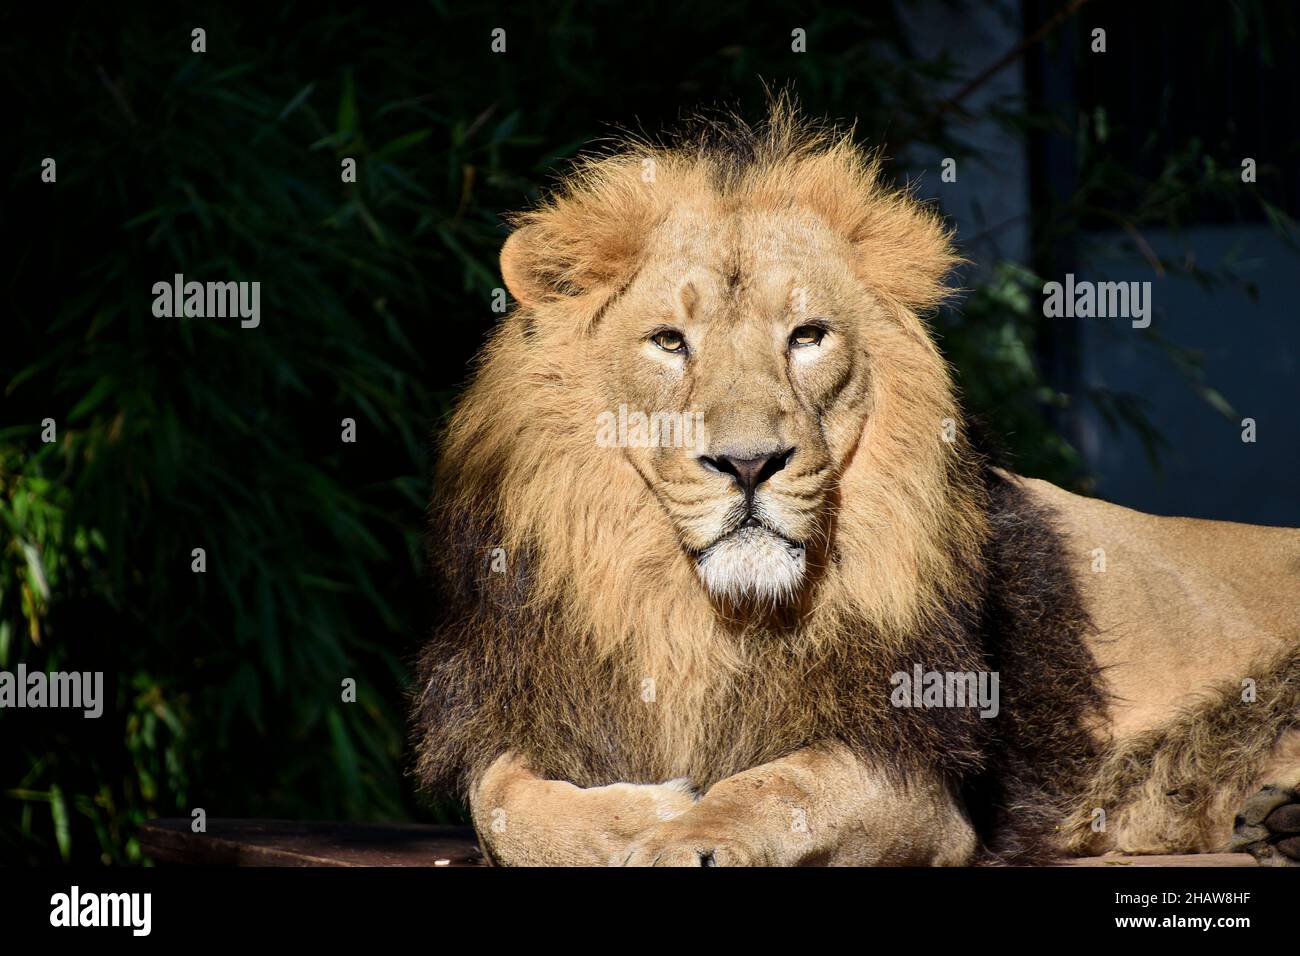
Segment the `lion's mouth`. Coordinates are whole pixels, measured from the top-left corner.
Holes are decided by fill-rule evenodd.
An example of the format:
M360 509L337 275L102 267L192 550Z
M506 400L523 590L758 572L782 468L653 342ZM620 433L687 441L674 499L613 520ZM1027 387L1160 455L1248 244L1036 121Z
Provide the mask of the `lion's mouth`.
M792 597L802 581L806 565L804 549L800 544L756 517L750 516L695 555L696 567L701 579L711 593L735 599L751 597L778 600Z
M711 547L724 540L731 539L736 539L747 542L756 543L766 538L773 538L791 548L802 549L801 543L793 539L778 529L770 525L753 518L749 518L737 527L718 538Z
M757 543L767 536L777 539L790 548L801 549L803 544L789 536L779 526L768 520L758 511L750 511L734 521L711 542L697 553L697 557L704 554L726 540L737 540L741 542Z

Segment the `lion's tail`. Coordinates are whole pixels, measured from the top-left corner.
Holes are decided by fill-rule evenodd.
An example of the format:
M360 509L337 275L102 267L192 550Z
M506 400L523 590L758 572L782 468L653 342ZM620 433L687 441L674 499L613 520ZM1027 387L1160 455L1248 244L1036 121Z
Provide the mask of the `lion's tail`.
M1128 739L1103 756L1089 786L1066 815L1062 829L1066 853L1096 855L1109 851L1137 854L1215 852L1225 849L1234 817L1244 798L1268 781L1260 780L1282 736L1300 728L1300 641L1260 662L1236 680L1226 680L1208 689L1168 724Z

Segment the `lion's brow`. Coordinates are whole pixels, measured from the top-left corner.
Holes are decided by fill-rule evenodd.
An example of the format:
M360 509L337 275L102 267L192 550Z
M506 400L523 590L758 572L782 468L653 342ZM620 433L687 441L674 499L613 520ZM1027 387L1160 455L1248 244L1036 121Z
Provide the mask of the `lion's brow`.
M727 255L721 264L704 263L705 268L722 278L725 293L731 294L737 291L742 285L743 271L738 253L732 252Z

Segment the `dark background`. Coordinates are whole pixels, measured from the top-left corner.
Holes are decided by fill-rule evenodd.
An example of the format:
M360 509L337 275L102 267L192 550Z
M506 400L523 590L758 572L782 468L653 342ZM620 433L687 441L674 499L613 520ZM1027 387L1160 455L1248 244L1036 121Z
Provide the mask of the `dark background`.
M1002 443L1020 471L1151 511L1300 525L1295 477L1297 328L1297 14L1293 5L1249 2L1010 2L767 6L750 3L424 4L389 12L346 4L266 1L241 11L206 5L60 7L46 16L0 14L0 68L10 102L3 207L5 308L0 349L0 669L105 670L108 707L98 721L67 713L0 710L0 861L139 862L132 827L151 815L450 820L459 808L415 790L408 775L403 695L429 612L423 556L432 438L492 323L503 213L526 206L579 149L622 128L655 134L697 109L718 106L761 117L766 88L792 87L809 113L854 122L861 142L886 146L891 175L941 203L969 259L961 302L934 319L971 411ZM1157 311L1151 329L1042 318L1042 284L1073 270L1080 278L1153 280ZM189 280L259 280L263 322L154 318L152 286L179 271ZM1240 442L1244 416L1259 421L1258 444ZM957 159L958 182L939 181L941 158ZM357 159L358 183L340 182L342 158ZM357 420L357 443L340 442L342 418ZM1258 160L1258 182L1240 182L1245 156ZM40 182L43 158L57 159L57 183ZM40 421L55 418L58 442L42 444ZM493 28L506 29L506 53L490 52ZM343 679L357 680L358 702L341 702ZM206 573L190 571L194 547L206 549ZM206 53L191 52L193 28L206 29ZM806 30L807 53L791 52L793 29ZM1106 53L1090 50L1096 27L1106 29Z

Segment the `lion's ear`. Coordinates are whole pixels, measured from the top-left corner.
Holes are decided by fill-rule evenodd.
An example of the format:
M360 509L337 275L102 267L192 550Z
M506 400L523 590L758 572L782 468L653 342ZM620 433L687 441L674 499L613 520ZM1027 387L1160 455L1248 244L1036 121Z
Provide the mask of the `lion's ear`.
M520 226L507 238L500 255L501 274L511 295L525 308L533 308L542 303L582 297L603 298L602 291L610 292L629 267L631 241L617 228L602 234L595 225L573 228L571 223L555 223L540 218L535 221Z
M502 248L500 264L502 276L512 296L526 308L546 302L583 299L582 304L573 303L579 312L590 310L615 291L633 274L646 238L657 219L661 195L652 182L642 181L640 164L634 156L582 161L562 187L533 210L513 218L517 226Z
M948 296L947 276L961 262L952 245L952 230L932 207L916 200L910 192L886 184L878 156L865 156L846 135L825 151L795 159L789 167L781 167L785 180L793 183L798 200L815 211L850 242L856 251L858 272L874 290L906 309L925 312L939 304Z
M542 227L538 225L525 225L511 232L500 252L500 268L502 277L510 294L525 308L532 308L556 292L553 277L548 275L542 267L544 260L539 254L542 236Z
M938 213L902 192L888 193L873 214L863 216L851 238L858 251L860 273L870 286L910 311L923 313L935 308L951 294L947 278L962 261L953 248L951 230Z

